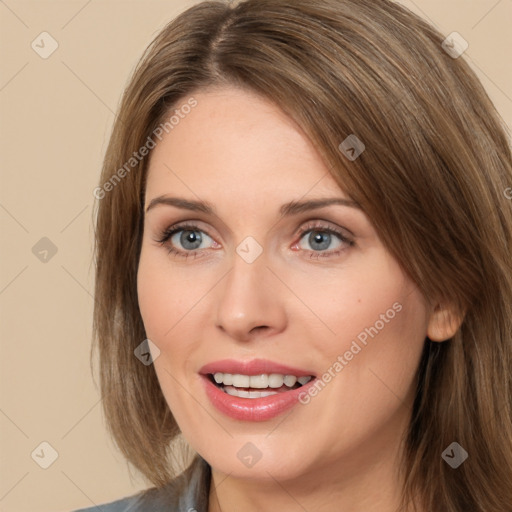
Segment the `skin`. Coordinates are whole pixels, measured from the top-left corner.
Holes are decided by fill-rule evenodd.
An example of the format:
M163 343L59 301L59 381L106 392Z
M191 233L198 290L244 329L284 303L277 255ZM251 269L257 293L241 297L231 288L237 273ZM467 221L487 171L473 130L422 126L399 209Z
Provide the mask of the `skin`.
M186 440L213 466L209 512L287 510L395 512L401 487L397 469L401 438L409 422L419 361L426 335L439 342L451 336L456 326L445 307L431 311L420 292L386 250L365 213L356 207L334 205L283 218L278 209L290 201L333 197L351 199L337 186L317 152L301 130L276 105L250 92L228 87L194 93L198 106L157 144L152 153L145 196L146 209L153 199L162 195L207 201L216 208L217 216L160 204L146 212L138 279L139 304L147 335L161 351L154 364L163 394ZM245 360L265 358L313 371L320 377L367 327L373 326L396 302L403 308L306 406L301 404L273 419L261 422L237 421L221 414L209 402L198 373L203 364L225 358ZM165 244L158 243L164 230L184 220L195 224L203 238L197 256L179 257L169 253L169 247L192 252L180 242L181 231ZM250 235L263 247L263 253L250 265L236 253L237 246ZM236 454L247 442L253 443L263 455L253 467L245 467ZM351 245L322 230L333 227L355 242ZM325 248L309 236L324 235ZM297 230L314 225L302 236Z

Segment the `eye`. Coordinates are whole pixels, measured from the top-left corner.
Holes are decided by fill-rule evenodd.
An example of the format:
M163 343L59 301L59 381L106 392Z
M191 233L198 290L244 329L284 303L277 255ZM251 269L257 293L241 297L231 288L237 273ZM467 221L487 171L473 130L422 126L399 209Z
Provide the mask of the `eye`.
M157 241L161 244L167 246L169 254L173 254L178 257L182 257L186 258L190 256L196 257L201 253L203 249L221 247L209 235L195 225L186 224L182 225L173 226L165 230Z
M313 258L338 256L344 251L355 245L354 241L345 236L339 229L324 224L320 222L316 222L301 228L299 233L301 237L299 242L293 247L303 249L311 253L309 257Z
M300 241L293 246L292 250L300 249L309 254L309 258L336 257L356 244L355 242L343 234L341 230L318 221L309 224L299 230ZM208 248L217 249L223 247L197 226L192 224L183 224L170 227L163 231L156 241L168 249L168 253L180 258L194 257L194 259L206 255Z
M190 251L200 249L202 244L211 238L207 235L199 231L187 230L180 230L170 237L170 240L174 246L180 244L185 250Z

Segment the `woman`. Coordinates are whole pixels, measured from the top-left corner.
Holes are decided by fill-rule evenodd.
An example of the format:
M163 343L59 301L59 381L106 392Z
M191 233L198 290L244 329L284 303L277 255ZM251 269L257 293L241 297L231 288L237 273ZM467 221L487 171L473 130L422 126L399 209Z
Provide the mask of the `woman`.
M507 193L512 183L512 159L503 124L478 80L460 55L458 40L448 40L405 8L385 0L248 0L235 7L208 1L193 7L164 28L145 53L123 97L106 156L97 198L95 335L100 356L100 376L104 408L111 433L126 458L155 488L105 506L102 510L293 511L512 511L512 264L512 204ZM172 468L170 444L181 433L197 456L179 477Z

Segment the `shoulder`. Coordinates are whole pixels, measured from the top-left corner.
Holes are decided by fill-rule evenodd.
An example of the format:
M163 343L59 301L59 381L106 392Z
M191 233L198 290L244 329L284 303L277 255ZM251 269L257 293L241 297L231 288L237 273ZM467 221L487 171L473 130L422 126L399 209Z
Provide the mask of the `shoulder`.
M139 500L139 498L135 496L117 500L109 503L95 506L89 508L85 508L74 511L75 512L129 512L127 511L134 512L141 510L135 506Z
M208 500L211 471L210 466L197 454L190 466L181 474L162 488L151 488L135 495L104 504L78 510L73 512L157 512L161 510L185 512L191 510L198 512L206 512L208 508Z

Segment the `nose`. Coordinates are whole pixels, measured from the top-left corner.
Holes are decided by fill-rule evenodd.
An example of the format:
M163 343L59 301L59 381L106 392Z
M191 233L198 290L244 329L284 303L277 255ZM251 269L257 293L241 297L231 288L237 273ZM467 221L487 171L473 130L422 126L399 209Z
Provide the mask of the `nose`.
M216 288L217 318L216 327L237 341L249 341L256 338L269 336L283 331L287 324L287 318L284 295L286 291L283 286L268 267L268 261L264 253L255 261L249 264L235 253L232 269Z

